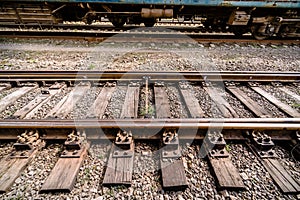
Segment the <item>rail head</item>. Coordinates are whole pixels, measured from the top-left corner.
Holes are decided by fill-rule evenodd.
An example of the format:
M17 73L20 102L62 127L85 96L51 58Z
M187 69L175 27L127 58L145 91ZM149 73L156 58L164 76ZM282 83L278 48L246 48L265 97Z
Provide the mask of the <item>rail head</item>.
M122 81L141 80L145 76L149 77L154 81L158 80L171 81L178 81L182 80L191 81L216 81L214 82L231 81L250 82L254 81L267 82L271 81L292 82L300 82L300 72L266 72L236 71L225 71L227 72L219 71L186 71L176 72L164 71L160 72L142 71L81 71L83 70L75 71L55 71L55 73L52 71L0 71L0 81L5 82L5 81L12 82L41 81L110 81Z
M270 118L262 119L252 118L250 119L145 119L133 120L129 119L111 120L98 120L94 119L84 120L61 120L56 119L46 120L0 120L0 139L14 139L23 131L29 129L38 129L45 134L44 138L49 139L64 139L73 130L77 130L84 131L89 139L109 139L115 137L116 130L131 130L135 139L160 139L163 130L170 129L174 129L178 130L179 135L182 139L195 140L204 138L208 131L215 130L221 131L227 139L241 140L245 139L244 135L248 132L255 131L261 131L269 133L274 138L280 140L291 140L298 130L300 132L300 118Z

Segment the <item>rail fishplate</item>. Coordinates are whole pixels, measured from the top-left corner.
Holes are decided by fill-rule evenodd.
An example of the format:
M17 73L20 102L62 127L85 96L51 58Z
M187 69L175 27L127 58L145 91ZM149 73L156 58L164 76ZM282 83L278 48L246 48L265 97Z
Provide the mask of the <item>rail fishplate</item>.
M132 133L129 131L125 131L119 130L119 131L115 140L115 146L113 152L113 157L116 158L132 157L134 152L133 144L133 140Z

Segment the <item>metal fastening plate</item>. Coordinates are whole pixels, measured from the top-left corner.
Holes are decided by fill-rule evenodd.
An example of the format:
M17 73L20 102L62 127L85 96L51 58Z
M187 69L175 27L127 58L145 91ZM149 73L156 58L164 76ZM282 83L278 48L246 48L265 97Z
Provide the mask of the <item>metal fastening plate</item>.
M274 150L270 149L272 150L262 151L260 150L255 147L254 147L257 152L259 156L259 157L264 158L276 158L277 156L277 155Z
M115 158L119 158L132 157L134 153L133 142L132 133L129 131L124 131L120 130L117 134L117 136L115 140L115 143L113 147L113 155L111 155Z
M206 150L208 153L208 154L210 157L221 158L229 157L229 154L227 150L226 149L226 142L224 139L223 134L219 131L211 131L207 134L207 138L204 141Z
M168 150L164 148L162 150L162 157L165 158L177 158L181 157L181 153L179 145L177 148L178 149Z
M37 130L26 130L25 132L18 136L16 137L18 138L17 142L13 145L14 149L10 154L10 158L28 158L34 152L35 148L39 145L40 141L39 138L39 134Z
M234 82L227 81L223 84L227 87L234 87L238 85Z
M120 158L131 157L133 156L133 152L130 148L130 150L114 150L113 155L114 158Z
M72 150L64 150L61 155L60 157L63 158L79 158L82 153L83 149L79 149L79 150L74 149Z
M267 151L274 147L274 143L271 139L271 137L264 133L259 132L257 131L253 131L251 135L252 136L252 140L254 143L256 147L256 148L262 151Z
M34 149L26 149L22 150L13 150L10 155L10 158L29 158L32 153L33 153Z
M104 86L105 87L116 87L116 82L106 82Z
M202 82L203 87L211 87L212 85L212 83L210 82Z
M154 83L154 86L157 87L164 87L165 85L166 84L162 81L158 81Z
M62 152L60 157L63 158L79 158L82 153L83 149L82 148L82 144L84 143L84 139L85 139L81 134L80 132L71 131L73 132L68 135L67 139L64 144L64 151Z
M281 82L271 82L271 85L277 87L282 87L283 86Z
M185 81L181 81L179 84L180 89L182 90L186 90L190 88L191 88L191 86L189 82Z
M138 82L130 82L128 86L131 87L139 87L140 85L140 83Z
M219 131L212 131L214 132L210 132L207 134L209 145L214 147L212 148L215 150L223 150L225 148L226 144L225 140L224 139L223 134Z
M254 143L254 148L260 158L274 158L278 156L272 148L274 147L274 143L268 135L264 133L262 133L258 131L253 131L250 136L251 136L251 138Z
M259 85L259 83L255 82L248 82L249 86L252 87L258 87Z
M164 145L162 149L162 157L165 158L177 158L181 156L181 151L180 151L178 135L176 130L165 130L165 131L163 134L163 145Z
M229 154L225 148L221 149L212 149L209 153L210 156L212 157L216 157L220 158L229 157Z
M50 94L50 91L46 89L42 89L44 90L41 90L41 94Z

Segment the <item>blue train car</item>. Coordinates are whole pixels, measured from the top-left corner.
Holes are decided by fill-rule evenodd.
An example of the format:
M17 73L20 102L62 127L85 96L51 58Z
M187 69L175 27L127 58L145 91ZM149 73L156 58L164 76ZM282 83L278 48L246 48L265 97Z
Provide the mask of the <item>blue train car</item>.
M88 24L105 17L109 19L115 27L120 27L127 23L131 23L138 24L143 23L147 26L153 26L158 19L169 18L178 18L188 20L192 20L196 18L200 18L203 24L207 29L214 30L230 30L237 35L241 35L246 32L250 31L256 39L264 39L275 34L282 36L294 36L299 37L300 17L300 1L296 0L222 0L2 0L0 3L0 20L4 23L10 22L21 23L60 23L64 21L83 21Z

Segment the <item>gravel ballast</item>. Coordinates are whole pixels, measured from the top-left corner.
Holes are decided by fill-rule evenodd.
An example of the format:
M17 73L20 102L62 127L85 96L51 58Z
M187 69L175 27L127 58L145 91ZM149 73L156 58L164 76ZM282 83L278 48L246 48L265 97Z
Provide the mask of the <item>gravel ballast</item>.
M105 142L93 141L88 154L79 172L74 188L71 193L61 193L39 194L42 185L53 168L63 148L62 144L48 144L40 150L29 165L21 174L7 193L0 195L0 199L93 199L97 200L114 199L180 199L221 199L297 199L297 195L286 195L281 192L261 163L245 144L229 143L227 147L230 153L232 162L239 172L247 189L243 191L219 191L208 160L199 156L201 143L181 141L182 157L189 187L183 191L167 191L162 189L159 156L159 142L135 141L135 149L134 168L131 187L118 186L114 187L103 187L102 183L111 142ZM0 70L125 70L132 71L192 71L199 70L208 71L212 70L229 71L300 71L300 47L296 45L229 44L199 44L195 42L174 44L161 42L130 42L119 43L109 39L101 43L84 41L60 40L52 40L0 39ZM205 118L224 118L221 112L204 89L198 85L189 85L188 90L195 96L204 112ZM116 119L120 116L126 93L127 85L122 83L118 83L102 119ZM170 101L171 113L171 118L187 118L189 114L181 96L179 95L177 86L165 84L166 92ZM84 119L88 114L88 110L103 87L92 87L87 92L82 100L77 103L75 109L65 118ZM248 87L240 86L238 87L274 117L289 117ZM299 164L290 156L290 152L277 145L275 149L283 166L287 168L295 179L300 180ZM147 113L141 108L145 107L145 88L142 82L140 92L139 113L138 118L155 118L155 103L153 87L149 88L150 111ZM41 107L34 118L39 119L44 118L55 105L71 92L74 87L67 87ZM240 118L254 117L250 111L245 109L244 105L222 88L216 88L238 114ZM41 89L37 89L27 95L1 113L1 118L8 118L19 108L31 100L39 93ZM291 98L269 85L263 85L264 89L300 112L299 102ZM0 145L0 158L4 159L11 151L13 143L2 143ZM300 96L300 84L284 86ZM0 99L17 90L13 88L0 92Z

